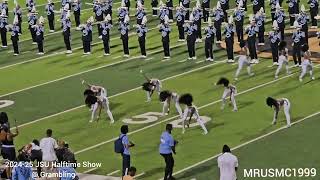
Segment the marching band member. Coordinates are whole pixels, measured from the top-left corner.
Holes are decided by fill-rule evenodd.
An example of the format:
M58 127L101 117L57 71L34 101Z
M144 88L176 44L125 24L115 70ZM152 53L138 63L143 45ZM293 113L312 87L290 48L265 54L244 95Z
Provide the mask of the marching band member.
M189 55L188 60L194 59L194 60L196 59L195 50L195 46L197 30L198 27L194 21L193 14L191 14L189 18L188 24L187 22L185 25L185 31L187 34L187 47Z
M13 10L13 14L15 18L16 14L18 16L18 20L19 32L21 35L22 31L21 25L22 23L22 10L19 4L18 5L16 2L15 7Z
M288 99L286 98L282 98L278 99L278 100L271 97L268 97L266 100L266 104L272 108L273 106L274 108L274 115L273 119L272 124L276 124L276 122L278 118L278 114L279 112L281 107L283 106L284 110L284 112L286 119L287 123L287 127L288 129L291 125L290 116L290 103Z
M293 59L296 67L301 66L301 46L304 44L305 34L302 30L301 32L301 27L297 21L295 21L294 24L294 26L296 29L293 33L292 37L293 41L292 45L293 47L292 52L293 50Z
M19 21L18 15L17 14L14 18L13 23L12 25L8 25L8 31L11 31L11 38L14 51L14 56L15 56L19 55L20 51L19 53L19 47L18 45L20 32Z
M169 24L168 20L169 22L168 16L166 16L165 15L164 22L160 24L159 28L159 32L161 32L163 48L164 50L164 59L169 59L170 57L170 38L171 26L170 28Z
M237 37L238 37L238 42L241 43L239 42L243 41L243 28L245 13L247 13L243 10L245 10L243 7L243 2L244 1L240 0L238 5L234 12L234 16L236 21L235 21Z
M184 94L180 96L178 101L179 101L180 104L184 104L186 106L183 113L182 124L183 128L182 133L183 135L185 132L185 126L189 127L190 122L193 116L194 117L195 117L197 121L203 130L204 131L203 133L204 135L208 134L208 131L204 124L204 122L201 118L199 114L198 109L194 104L193 106L193 98L191 94Z
M95 14L95 20L98 22L100 22L104 20L103 13L103 9L102 4L100 0L97 0L93 7L93 11ZM97 23L98 33L100 40L102 37L102 29L100 23Z
M80 30L81 28L79 27L81 22L80 23L81 9L81 4L80 0L74 0L72 5L73 9L73 12L76 26L76 30Z
M137 19L137 24L140 25L141 25L142 21L142 20L146 15L146 13L144 9L143 5L142 5L140 0L138 0L137 3L137 8L136 15L135 15Z
M279 3L279 0L270 0L269 4L271 9L271 17L273 22L275 20L275 16L276 8L277 3Z
M44 39L44 19L41 15L40 17L37 24L32 27L34 30L36 35L36 39L38 47L38 53L36 54L40 55L43 55L44 53L43 43Z
M299 4L300 0L288 0L286 1L288 4L288 10L290 18L290 28L294 28L294 23L296 15L299 13Z
M203 14L201 9L199 0L197 0L196 7L194 7L192 12L193 18L194 25L195 23L197 27L196 32L196 42L202 42L201 24L201 21Z
M54 16L55 18L54 9L54 2L53 4L52 0L48 0L48 4L46 5L45 9L47 13L48 22L49 24L49 32L53 32L55 31L54 28L55 30L54 25Z
M145 15L142 19L142 21L140 25L138 23L137 28L137 30L138 40L141 52L142 58L146 58L146 51L145 44L146 34L148 30L147 26L146 25L147 21L147 17Z
M261 6L261 9L256 13L255 17L256 25L257 25L259 30L258 35L258 41L259 39L258 44L260 46L264 46L264 38L265 26L264 28L265 20L265 16L266 18L264 11L264 10Z
M121 34L121 38L123 46L124 57L129 57L129 52L128 41L129 35L128 37L129 25L129 19L130 21L129 15L126 15L123 22L120 21L119 23L119 27L118 30L119 30Z
M159 7L159 15L160 23L163 23L166 15L167 16L169 15L169 11L165 4L163 4L161 0L160 0Z
M102 32L102 37L104 48L104 55L106 56L110 55L110 30L112 27L111 21L112 19L110 14L108 14L104 19L104 21L99 24L101 24Z
M182 3L183 8L186 10L185 19L185 20L189 20L189 12L190 8L189 10L190 6L190 0L179 0L179 3Z
M210 0L202 0L202 4L201 5L202 9L203 17L204 22L207 22L210 14Z
M296 18L297 21L301 27L301 29L305 34L305 38L304 43L307 43L308 45L308 26L309 16L308 16L306 12L305 14L305 8L303 4L301 6L301 10L297 17Z
M181 42L185 41L184 30L185 16L186 12L182 5L182 4L181 2L179 7L178 5L176 8L176 17L178 30L179 34L179 38L178 41L183 41Z
M244 41L241 41L240 44L239 43L241 49L239 53L238 66L238 68L235 74L235 79L237 82L238 78L238 77L244 65L248 66L247 67L247 71L249 76L253 76L255 74L251 72L251 64L248 59L248 51Z
M224 14L224 22L228 22L228 16L227 11L229 8L229 0L218 0L219 3L220 1L221 8Z
M211 17L209 17L208 22L208 27L206 27L204 31L205 31L206 36L205 41L205 50L206 60L209 61L213 61L213 47L214 39L216 31L216 30L213 26L212 24Z
M316 29L317 27L317 19L314 18L318 15L318 12L319 4L318 0L308 0L308 4L310 4L310 13L312 25L311 27L312 29Z
M69 10L66 16L67 17L63 19L61 24L64 38L64 42L67 50L66 53L67 54L71 54L72 52L70 41L71 37L71 31L70 33L71 25L70 14L70 10Z
M301 82L303 81L303 77L304 77L307 71L308 69L309 71L309 73L312 81L313 80L316 78L313 76L313 65L311 59L311 51L310 53L308 44L304 44L301 49L303 52L303 56L302 69L301 73L299 77L299 81Z
M7 48L7 30L6 26L8 25L8 17L6 13L6 10L4 9L3 8L0 16L0 31L2 44L2 48Z
M255 14L262 8L260 7L264 8L264 0L251 0L253 5L253 13Z
M286 16L284 11L278 2L276 6L275 17L276 22L277 20L279 31L281 36L281 40L284 40L284 34L285 24L285 20Z
M9 15L8 12L9 14L8 9L8 0L3 0L3 3L0 4L1 6L0 10L1 8L1 10L5 10L7 17Z
M143 76L145 78L146 82L142 84L142 89L147 92L147 101L145 102L150 102L151 100L151 96L153 95L154 91L158 91L157 92L159 96L161 91L162 85L162 84L160 80L155 78L151 78L147 77L145 73L144 74L143 70L140 70L140 72Z
M157 7L159 3L158 4L158 0L151 0L152 12L152 16L157 16L158 14L158 12Z
M177 111L181 119L183 116L181 108L179 104L179 95L177 93L168 91L167 90L165 91L161 91L159 95L159 99L163 104L162 116L168 115L170 111L170 107L171 101L172 100L175 105Z
M216 8L213 9L213 15L212 15L214 19L214 26L216 30L216 39L217 39L216 43L219 44L221 43L221 26L224 18L224 14L222 9L221 8L220 1L218 1L217 4Z
M234 62L234 53L233 48L234 40L234 36L235 28L233 24L233 16L230 16L227 24L226 24L224 32L225 36L226 49L228 58L227 62L232 63Z
M35 25L36 25L37 20L38 20L37 16L38 12L37 14L36 10L34 5L31 11L28 15L28 20L29 28L33 42L32 44L37 44L36 40L36 36L34 28L31 27Z
M84 55L90 55L91 53L91 49L92 33L92 24L94 21L93 17L92 16L87 20L86 24L82 25L79 26L82 32L82 36Z
M118 20L119 22L123 22L125 18L129 13L128 8L127 8L125 3L124 0L122 0L121 5L122 6L118 8Z
M237 92L236 86L230 84L229 80L223 77L219 79L219 81L215 84L219 85L223 85L224 87L224 91L222 97L222 103L221 110L223 110L225 106L227 98L228 97L230 97L230 100L233 106L233 111L238 111L236 103L235 96Z
M290 74L289 68L288 53L288 49L286 47L287 44L286 41L281 41L279 44L279 51L278 49L279 55L279 60L278 60L279 62L278 67L275 73L275 79L279 78L278 77L278 75L283 65L285 65L286 70L287 74Z
M270 31L269 34L270 43L272 54L273 61L273 65L278 65L278 56L279 58L278 50L279 48L278 47L279 41L280 43L281 37L279 30L278 32L279 27L278 29L278 24L276 20L274 20L273 23L272 28L273 26L273 31Z
M166 0L166 7L167 7L169 12L168 16L169 18L169 22L173 22L173 0Z
M27 8L29 13L31 13L34 8L36 5L35 0L26 0L26 8Z
M254 17L251 14L250 18L249 16L250 24L246 29L246 33L248 34L248 38L247 39L248 45L251 61L251 63L259 63L258 56L257 58L256 45L256 34L259 30L257 25L256 25Z

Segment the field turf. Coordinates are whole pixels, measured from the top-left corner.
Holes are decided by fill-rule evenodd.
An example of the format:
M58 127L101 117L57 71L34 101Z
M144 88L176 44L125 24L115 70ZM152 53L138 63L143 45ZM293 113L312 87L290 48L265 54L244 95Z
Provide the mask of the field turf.
M177 114L173 108L168 116L159 117L162 107L155 93L151 103L145 103L146 95L139 86L145 81L139 72L142 68L148 76L162 79L163 88L180 93L192 93L201 116L209 120L206 124L210 134L204 136L199 126L189 128L183 136L180 128L174 128L173 135L179 143L175 157L175 176L179 179L217 179L217 169L216 158L224 144L238 148L233 151L238 156L240 166L238 178L243 180L243 168L250 168L291 167L291 168L314 167L319 170L318 139L320 96L318 92L320 88L319 79L311 82L307 75L302 83L297 80L301 69L291 67L292 75L286 75L282 72L279 79L274 79L275 67L269 67L273 61L269 59L260 59L261 63L253 66L254 77L248 77L244 67L238 82L232 82L238 87L238 94L236 98L239 108L239 112L232 112L232 108L228 106L221 112L220 107L223 88L215 85L216 81L223 76L232 80L238 64L226 64L226 51L214 46L215 63L205 62L204 43L197 43L197 60L186 61L187 56L186 43L177 41L178 37L177 28L173 22L171 37L171 59L164 61L160 34L157 27L159 20L149 15L147 41L146 45L148 57L144 59L140 58L140 52L134 28L131 28L129 41L130 58L123 58L122 47L116 23L111 33L111 56L104 57L102 41L98 39L96 27L94 27L93 54L89 56L82 56L81 32L72 30L72 40L73 54L66 55L59 22L56 22L57 32L49 34L46 30L44 57L36 55L36 46L31 45L30 35L25 22L20 42L21 55L13 58L11 45L6 49L0 49L0 100L11 100L15 102L12 106L0 108L8 113L12 124L14 119L18 120L20 134L15 140L17 149L30 142L35 138L39 139L43 137L47 128L53 129L55 138L64 140L69 143L79 162L89 161L103 164L98 168L80 167L76 170L81 173L86 172L92 174L120 176L121 157L113 152L113 141L117 138L124 119L130 118L139 123L129 125L130 130L129 137L136 145L132 150L132 165L136 166L140 175L137 179L160 179L163 174L164 163L158 152L159 138L166 124L178 120ZM90 112L84 105L82 93L84 89L79 80L84 79L93 84L103 85L107 90L110 100L110 107L116 121L116 124L110 124L104 113L99 122L89 123ZM243 144L285 126L286 122L281 112L277 125L271 126L273 111L264 104L267 96L288 98L291 102L291 114L293 123L304 119L289 129L283 129L249 144ZM83 14L80 19L84 22L92 15L92 7L83 0ZM138 115L148 115L154 122L143 123L144 119L131 118ZM269 6L266 1L268 23L266 29L271 29ZM314 71L316 79L320 71L316 63ZM38 6L39 14L44 14L44 6ZM248 2L248 15L253 11ZM131 16L131 25L135 24L135 18ZM41 5L47 2L43 0L36 3ZM115 1L114 9L121 4ZM118 19L114 10L114 22ZM150 4L145 4L146 8L150 10ZM133 4L131 14L134 14ZM230 2L232 8L234 2ZM14 4L10 4L11 10ZM25 3L21 0L20 5Z

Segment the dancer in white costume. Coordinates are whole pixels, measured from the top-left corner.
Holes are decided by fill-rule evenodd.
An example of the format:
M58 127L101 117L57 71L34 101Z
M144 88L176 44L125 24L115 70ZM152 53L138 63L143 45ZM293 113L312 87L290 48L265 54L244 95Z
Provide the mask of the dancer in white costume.
M278 114L280 110L281 107L283 107L285 116L286 118L287 123L287 127L289 127L291 126L290 113L290 103L288 99L286 98L275 99L271 97L268 97L266 100L266 104L269 106L274 108L274 115L273 119L272 124L276 124L277 118L278 120Z
M170 111L170 106L172 100L175 105L176 109L179 114L180 118L183 118L182 112L181 108L179 104L179 95L177 93L168 91L167 90L165 91L160 92L159 99L163 104L163 110L162 112L163 116L168 115Z
M278 67L275 73L275 79L279 78L278 77L278 75L280 71L281 70L283 65L285 65L286 70L287 74L290 74L289 68L288 53L288 49L286 47L287 44L286 41L282 41L279 43L278 50L279 57L278 60Z
M235 79L237 82L238 78L238 77L244 65L247 66L247 71L249 76L253 76L255 74L251 72L251 66L252 68L250 61L248 59L248 51L244 41L240 41L240 45L239 43L241 50L240 48L238 63L238 68L235 74Z
M179 103L182 104L186 105L186 106L184 110L182 125L183 127L182 133L184 134L185 130L185 126L189 127L190 122L193 116L196 120L202 128L204 132L204 135L208 133L208 132L204 124L204 122L201 118L198 111L197 107L191 102L193 102L193 98L191 94L182 94L179 99Z
M142 85L142 89L146 91L147 93L147 102L150 102L151 100L151 96L153 95L154 91L157 91L160 96L160 93L162 85L160 80L155 78L149 78L144 74L142 70L140 70L140 72L146 80L148 82L143 83Z
M237 94L236 86L230 84L228 79L222 77L222 78L218 79L220 80L215 84L219 85L223 85L224 87L224 91L222 97L222 104L221 109L223 110L225 106L227 99L227 97L230 97L230 100L233 106L233 111L237 111L238 110L237 107L235 98L236 92Z
M303 78L309 69L309 75L310 73L311 80L314 80L315 78L313 75L313 66L312 62L310 58L311 58L311 52L309 50L309 46L306 44L304 44L301 49L303 52L302 70L301 75L299 77L300 82L304 81L303 80Z

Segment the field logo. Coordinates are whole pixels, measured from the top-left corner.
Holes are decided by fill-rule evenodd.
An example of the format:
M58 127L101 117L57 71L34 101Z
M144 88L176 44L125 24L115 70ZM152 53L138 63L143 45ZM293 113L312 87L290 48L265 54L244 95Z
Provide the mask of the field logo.
M151 123L157 121L158 121L159 117L163 116L162 115L162 113L158 112L149 112L134 116L131 118L124 119L122 120L124 123L133 124L144 124ZM177 119L170 122L170 124L172 124L174 128L182 128L181 122L182 124L182 119ZM201 118L204 122L205 123L211 120L211 118L206 116L201 116ZM199 125L197 122L195 122L188 125L191 127L195 127ZM194 117L193 119L195 119Z
M14 104L14 101L6 100L0 100L0 109L6 107L10 106Z

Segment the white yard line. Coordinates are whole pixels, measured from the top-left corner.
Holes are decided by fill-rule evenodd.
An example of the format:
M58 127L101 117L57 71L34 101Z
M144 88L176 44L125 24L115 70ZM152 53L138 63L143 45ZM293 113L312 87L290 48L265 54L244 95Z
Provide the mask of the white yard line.
M119 172L120 172L120 170L116 170L116 171L111 172L106 175L109 176L110 176L115 174Z
M59 51L61 52L56 52L51 54L42 56L32 59L16 63L5 66L0 67L0 70L8 68L19 65L35 61L49 57L57 55L65 54L66 51ZM100 41L98 42L92 43L91 46L99 44L101 44L104 42ZM78 50L84 48L81 46L79 47L73 48L73 51ZM119 37L113 37L115 38L111 38L110 41L111 41L119 39ZM156 27L148 29L151 31L151 30L158 29L158 27ZM136 32L132 32L134 33L130 33L129 36L132 36L136 34ZM75 53L74 51L73 53Z
M66 76L53 80L49 81L36 85L25 88L12 92L2 95L0 95L0 98L17 93L28 90L34 88L38 87L52 83L66 79L72 77L76 76L93 71L98 70L103 68L113 66L122 63L130 61L141 57L139 56L134 56L130 58L129 58L119 61L109 64L97 67L92 69L86 70L81 72ZM163 51L161 50L157 50L149 53L150 54L155 54ZM178 47L184 45L184 43L180 44L178 44L174 46L171 47L173 48ZM83 55L80 57L90 57L90 55Z
M279 128L268 133L260 136L251 140L241 144L231 149L234 150L235 150L252 143L262 139L275 133L287 128L286 125ZM221 153L210 157L204 160L187 167L176 172L172 175L176 175L200 165L209 161L217 158ZM305 120L320 114L320 110L319 112L314 113L297 121L296 121L291 124L294 125L302 122L305 121Z
M299 72L296 72L289 75L285 76L284 76L275 80L270 81L266 83L261 84L256 86L240 92L236 94L236 96L247 93L262 87L272 84L281 80L292 76ZM133 131L129 132L128 135L134 134L145 130L155 126L171 120L180 117L177 115L172 117L171 117L155 123ZM111 139L110 139L94 145L75 152L75 154L78 154L89 150L94 149L105 144L107 144L116 140L119 137L115 137ZM207 104L200 107L198 107L198 109L202 109L217 103L221 102L222 100L220 99ZM220 61L221 63L224 61ZM319 66L320 64L319 65L316 66Z
M60 115L65 113L70 112L74 110L76 110L85 106L86 105L81 105L58 113L54 114L41 118L38 119L30 122L19 125L19 127L21 127L36 123L46 119ZM216 65L224 62L225 61L220 61L214 64L211 64L207 65L194 69L188 71L175 75L168 77L160 81L165 81L178 77L194 72L211 66L215 66ZM137 90L141 89L140 85L139 87L134 88L117 94L108 97L111 98L109 99L128 93ZM2 97L1 95L0 98ZM14 129L16 128L11 128Z
M92 168L90 169L89 169L83 172L85 174L96 170L97 169L99 168Z

